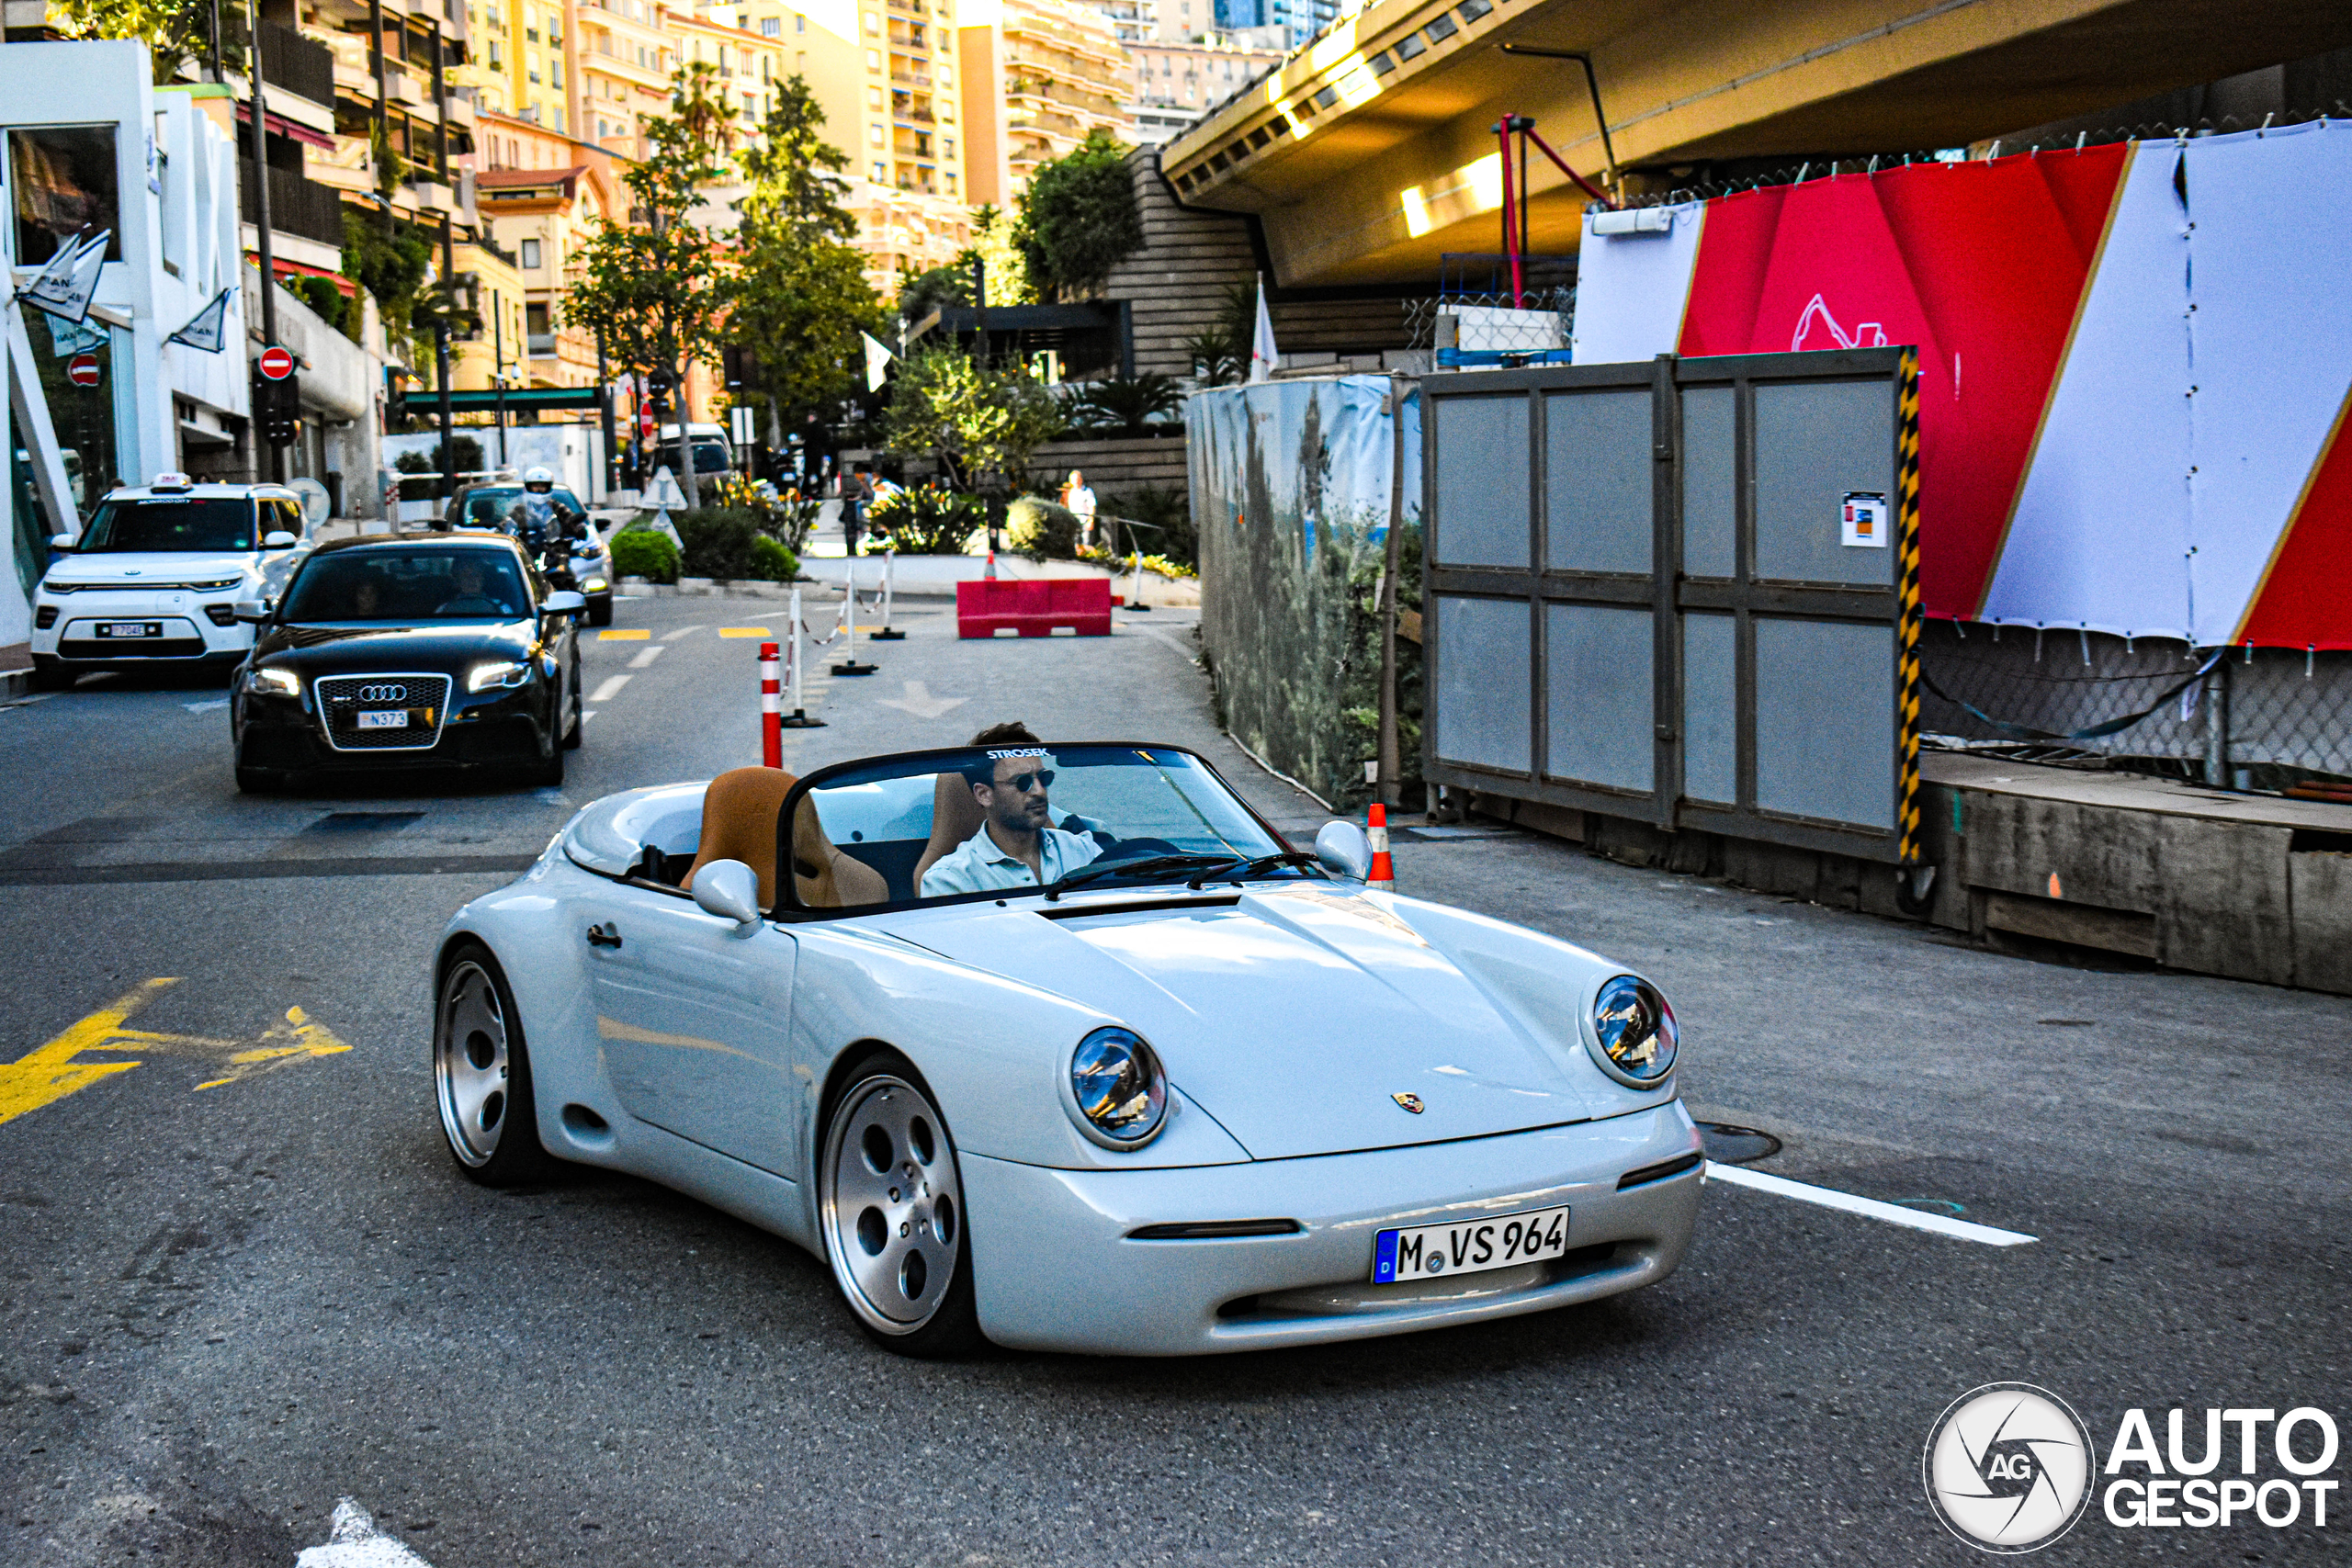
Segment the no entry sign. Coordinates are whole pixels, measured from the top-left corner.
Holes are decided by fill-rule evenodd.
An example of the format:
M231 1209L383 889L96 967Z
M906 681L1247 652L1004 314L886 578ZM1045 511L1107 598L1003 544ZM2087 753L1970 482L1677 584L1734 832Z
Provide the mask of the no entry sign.
M98 386L101 378L101 372L96 357L89 352L74 355L68 362L66 371L69 379L76 386L86 388Z
M258 360L258 368L264 377L273 381L283 380L292 374L295 368L295 358L284 346L272 345L264 351Z

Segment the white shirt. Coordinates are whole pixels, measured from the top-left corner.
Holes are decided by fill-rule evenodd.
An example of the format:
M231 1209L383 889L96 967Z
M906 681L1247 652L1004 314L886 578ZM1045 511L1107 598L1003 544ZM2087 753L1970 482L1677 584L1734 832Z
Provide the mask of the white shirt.
M1095 517L1097 507L1097 500L1094 491L1088 486L1081 485L1071 489L1069 497L1069 510L1080 518L1091 521Z
M1039 856L1043 877L1033 875L1027 864L1001 849L992 839L985 823L969 840L934 863L922 878L921 895L927 897L963 893L1047 886L1060 879L1064 874L1098 858L1102 852L1091 836L1048 828L1040 830Z

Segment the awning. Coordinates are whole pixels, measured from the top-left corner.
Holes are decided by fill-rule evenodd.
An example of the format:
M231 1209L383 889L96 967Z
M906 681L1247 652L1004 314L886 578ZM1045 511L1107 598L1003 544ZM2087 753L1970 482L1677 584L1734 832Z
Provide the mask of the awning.
M330 152L337 150L334 136L289 119L273 111L266 114L266 124L269 132L289 138L312 147ZM251 124L251 104L241 99L236 106L237 118L243 123Z

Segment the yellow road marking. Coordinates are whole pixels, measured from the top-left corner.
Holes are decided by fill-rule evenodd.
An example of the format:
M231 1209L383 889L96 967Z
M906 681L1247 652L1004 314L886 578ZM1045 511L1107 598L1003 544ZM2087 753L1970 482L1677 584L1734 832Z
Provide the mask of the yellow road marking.
M195 1087L199 1091L240 1081L302 1061L347 1052L352 1048L295 1006L255 1040L238 1041L145 1031L129 1027L127 1021L167 988L180 982L177 976L147 980L14 1063L0 1064L0 1123L68 1096L101 1079L142 1066L144 1061L85 1062L75 1059L84 1051L204 1057L226 1066L224 1073Z
M647 640L650 635L649 629L605 629L598 633L598 641L628 641Z
M725 626L718 629L718 636L723 638L767 638L774 635L767 626Z

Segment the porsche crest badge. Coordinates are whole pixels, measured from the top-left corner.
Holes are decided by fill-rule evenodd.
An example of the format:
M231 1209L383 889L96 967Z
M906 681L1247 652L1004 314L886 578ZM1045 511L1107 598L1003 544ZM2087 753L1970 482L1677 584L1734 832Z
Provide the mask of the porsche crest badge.
M1425 1109L1424 1103L1419 1096L1408 1092L1395 1092L1391 1097L1398 1106L1408 1112L1415 1114L1421 1114Z

